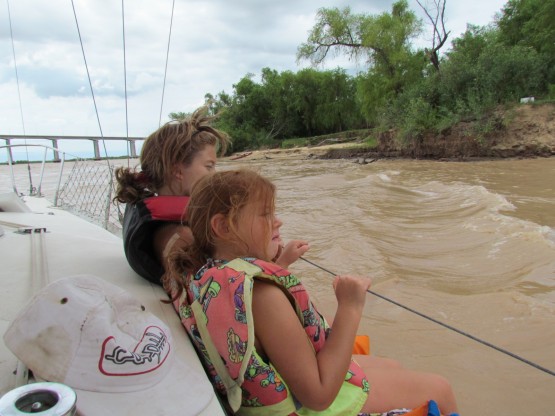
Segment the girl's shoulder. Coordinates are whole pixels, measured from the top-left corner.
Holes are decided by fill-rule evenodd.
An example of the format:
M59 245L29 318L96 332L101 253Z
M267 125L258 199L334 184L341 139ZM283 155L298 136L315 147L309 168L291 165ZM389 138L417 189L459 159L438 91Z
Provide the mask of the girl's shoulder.
M272 280L290 286L301 283L289 270L287 270L275 263L252 257L241 257L230 261L213 259L208 259L207 263L195 274L194 279L197 283L208 279L212 280L233 279L234 281L240 278L242 279L247 276L251 278L260 278Z
M275 276L288 276L292 275L290 271L280 266L273 262L267 261L261 259L250 257L244 257L239 259L243 261L257 267L260 271L260 273L269 274Z

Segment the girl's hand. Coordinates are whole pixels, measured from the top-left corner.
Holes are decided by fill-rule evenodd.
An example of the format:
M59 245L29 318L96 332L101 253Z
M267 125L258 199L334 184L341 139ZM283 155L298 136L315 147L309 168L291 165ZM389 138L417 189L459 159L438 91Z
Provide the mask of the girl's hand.
M277 256L274 262L285 269L288 269L290 265L299 259L302 255L308 251L310 247L307 241L299 240L292 240L280 249Z
M338 303L338 305L343 304L346 306L350 305L354 307L358 307L362 308L364 306L367 296L367 291L371 285L371 278L367 277L347 275L339 275L334 278L333 286Z

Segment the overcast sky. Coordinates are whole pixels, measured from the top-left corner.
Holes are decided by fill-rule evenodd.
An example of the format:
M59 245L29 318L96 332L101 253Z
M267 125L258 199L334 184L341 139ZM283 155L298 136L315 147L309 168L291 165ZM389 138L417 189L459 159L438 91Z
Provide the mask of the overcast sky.
M262 68L296 71L309 64L296 65L296 51L314 25L317 9L350 6L355 13L376 14L391 10L392 1L332 0L309 1L305 0L175 0L175 7L164 100L162 110L162 123L167 121L169 112L190 112L203 103L206 93L232 92L233 85L249 72L259 76ZM55 135L101 135L89 86L71 0L5 0L0 6L0 134ZM125 26L129 136L146 136L158 127L160 115L170 20L173 0L127 0L125 4ZM100 123L104 136L126 136L122 16L122 2L118 0L73 0L99 113ZM467 23L481 25L490 24L506 2L502 0L447 0L447 29L451 31L450 40L464 33ZM328 68L345 67L353 71L365 68L339 58L327 64ZM415 44L424 44L431 38L429 25L425 25L426 31ZM9 14L11 22L19 83L19 94L17 86ZM409 0L410 6L420 17L424 17L415 0Z

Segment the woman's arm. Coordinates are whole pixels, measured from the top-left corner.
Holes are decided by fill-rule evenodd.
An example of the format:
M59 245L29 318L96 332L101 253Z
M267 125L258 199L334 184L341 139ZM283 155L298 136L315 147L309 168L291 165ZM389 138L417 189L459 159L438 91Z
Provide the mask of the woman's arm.
M334 285L338 299L338 307L331 333L322 349L316 354L289 300L279 287L267 282L255 281L253 293L253 313L256 339L258 344L288 385L295 396L303 405L314 410L323 410L330 406L337 395L347 373L350 364L352 347L362 312L366 291L369 286L369 280L345 276L336 278Z

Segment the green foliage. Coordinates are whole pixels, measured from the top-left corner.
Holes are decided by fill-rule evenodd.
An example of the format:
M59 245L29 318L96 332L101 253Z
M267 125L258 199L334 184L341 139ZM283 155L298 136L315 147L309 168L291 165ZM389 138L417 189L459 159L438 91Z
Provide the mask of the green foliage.
M370 148L374 148L378 146L378 139L374 136L369 136L364 139L363 144L366 147Z
M407 1L402 0L393 4L391 15L387 12L377 16L366 16L362 18L360 30L362 39L362 46L370 50L369 59L373 66L373 71L378 74L389 76L393 91L399 92L402 86L406 67L410 68L413 55L411 48L410 40L421 32L421 23L413 12L409 10Z
M302 44L298 49L297 56L297 60L308 59L315 65L322 63L329 54L336 55L344 51L348 53L355 58L361 49L361 40L358 35L361 17L353 14L348 6L342 10L336 8L330 9L321 8L317 13L317 22L309 34L307 42Z
M377 132L395 130L403 141L419 140L423 135L442 133L461 121L470 127L469 133L483 141L490 132L502 127L493 110L501 105L517 103L522 96L535 96L538 101L545 97L555 99L555 0L509 0L499 15L495 24L483 27L469 25L465 33L452 41L452 49L441 58L441 71L436 71L429 62L429 51L413 49L410 41L421 32L422 24L410 9L406 0L399 0L393 4L391 12L377 15L355 14L349 9L320 9L307 41L299 46L297 58L310 60L315 66L322 63L330 56L341 54L366 62L367 69L352 77L341 69L319 71L313 68L281 72L268 68L262 69L259 82L254 74L247 74L234 85L231 93L206 94L205 99L211 113L220 115L215 125L232 136L234 151L264 147L290 147L322 140L330 134L337 138L339 132L371 127ZM360 133L369 138L367 146L377 146L377 140L371 135ZM177 119L185 113L173 113L169 116Z
M168 115L168 116L170 119L171 120L181 121L186 119L186 118L190 116L190 114L189 113L181 112L173 112Z
M530 46L542 53L547 53L551 55L555 52L555 46L553 40L555 37L555 0L509 0L503 9L502 14L497 23L500 30L501 40L505 43L511 45L519 45Z
M406 90L422 80L425 61L425 57L423 52L413 54L405 63L405 66L401 76L390 77L384 74L378 73L374 71L370 71L366 74L357 76L357 99L360 105L362 114L364 115L368 124L373 125L379 124L384 111L386 111L390 103Z
M467 42L466 47L459 47L444 67L443 79L448 93L455 94L462 99L467 106L477 102L486 108L502 103L518 101L521 97L533 95L537 96L545 93L547 77L547 63L544 57L539 54L532 48L519 45L509 46L496 41L494 36L490 33L482 34L474 36L482 39L478 42ZM467 32L466 37L471 37Z
M503 121L498 117L492 113L486 113L474 122L471 127L471 133L474 138L483 146L487 141L487 137L492 133L499 130L503 127Z
M508 45L518 45L532 48L545 58L550 69L549 76L549 82L555 82L555 0L509 0L503 9L502 13L497 23L500 31L500 41Z
M393 98L380 120L381 125L385 128L397 128L405 141L417 139L426 133L440 133L460 121L473 121L475 130L473 134L483 137L500 126L498 122L486 116L496 107L501 104L517 102L523 96L538 96L546 92L547 66L545 59L532 48L519 45L510 46L499 42L498 31L494 28L482 28L471 25L465 34L454 42L452 50L443 63L441 72L432 73L418 82L413 83L404 91Z
M399 130L399 138L404 141L408 141L418 139L423 136L425 132L434 130L437 123L437 114L431 103L422 97L416 97L411 99L405 109L402 119L397 121L397 126Z
M317 17L317 21L306 42L299 47L297 56L298 60L307 59L316 65L322 63L328 55L337 55L344 52L351 58L357 59L364 57L369 65L368 74L357 79L357 95L362 114L366 117L367 122L374 123L377 119L379 110L393 97L403 91L404 87L420 78L426 62L424 51L412 52L410 40L421 32L421 23L409 8L406 0L400 0L393 4L391 13L384 13L377 15L352 14L349 8L340 9L319 9Z
M301 147L306 146L308 145L307 140L306 138L294 138L292 139L286 139L281 142L281 148L286 149L297 147Z
M344 70L321 71L306 69L295 74L289 71L279 73L268 68L263 68L260 83L254 82L254 75L249 74L234 85L234 93L230 95L220 93L211 104L213 111L222 112L216 125L232 136L234 152L250 148L273 147L277 142L289 137L303 137L339 131L358 127L364 123L355 98L356 84L354 78L347 76Z

